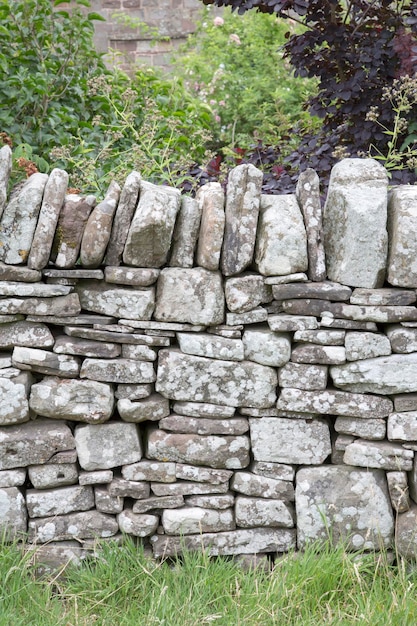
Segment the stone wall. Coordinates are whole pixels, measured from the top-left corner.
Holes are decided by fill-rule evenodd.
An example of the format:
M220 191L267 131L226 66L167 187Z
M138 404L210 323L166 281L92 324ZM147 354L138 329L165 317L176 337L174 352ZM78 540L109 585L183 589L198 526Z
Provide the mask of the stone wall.
M6 191L11 155L7 145L0 152L0 531L11 536L27 535L46 554L84 555L96 538L117 537L124 533L138 537L159 557L205 546L214 554L278 554L327 535L348 540L354 549L396 545L401 554L417 557L417 307L417 186L397 187L389 193L386 171L374 160L344 160L334 167L322 219L318 178L311 169L301 174L296 195L273 196L261 195L261 172L251 165L240 165L231 172L226 194L217 182L202 187L194 200L171 188L154 186L132 171L122 189L112 182L104 199L67 193L68 174L56 168L48 175L35 173L7 199Z

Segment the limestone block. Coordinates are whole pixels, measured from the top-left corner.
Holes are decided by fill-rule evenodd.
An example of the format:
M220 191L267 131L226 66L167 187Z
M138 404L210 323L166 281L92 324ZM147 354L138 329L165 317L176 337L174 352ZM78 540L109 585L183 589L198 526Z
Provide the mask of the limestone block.
M271 330L277 332L281 332L317 329L319 325L316 317L310 316L287 315L283 314L279 314L277 315L272 315L268 316L268 324Z
M379 357L380 356L387 356L391 354L391 346L389 338L385 335L368 332L347 332L345 340L346 358L349 361L353 361Z
M248 419L242 418L213 419L205 418L197 418L175 415L171 415L159 421L159 427L164 430L173 432L184 433L193 433L201 435L241 435L246 433L249 429Z
M362 360L339 366L332 366L329 371L335 386L353 392L373 392L384 395L413 392L417 391L417 353L410 354L393 354L389 356Z
M95 424L107 421L113 413L114 401L113 392L111 386L107 384L93 381L85 381L74 379L63 379L52 377L44 377L41 382L32 386L29 401L30 407L36 414L56 419L85 422Z
M195 506L203 508L216 509L226 509L233 506L235 501L235 496L231 493L225 493L227 494L213 495L194 495L186 497L185 500L186 504L190 506Z
M249 439L245 436L204 436L188 434L167 433L161 430L153 430L148 437L146 457L150 459L187 463L223 469L240 469L246 467L249 463Z
M416 560L417 556L417 507L414 503L409 510L397 516L396 525L396 531L395 542L396 550L401 557Z
M85 197L74 194L68 194L65 198L65 202L59 214L57 226L52 246L51 255L51 259L58 268L71 268L76 264L78 257L82 239L83 232L89 216L96 203L96 196L89 195Z
M290 465L279 463L258 461L254 461L250 467L251 472L265 477L288 481L293 481L295 477L295 472L294 468Z
M177 218L174 230L169 266L176 267L190 268L193 266L194 256L198 238L201 219L202 208L202 204L195 199L186 196L182 196L180 209Z
M381 442L370 441L357 439L352 443L347 446L344 455L344 462L351 465L370 468L379 468L387 470L410 471L412 468L414 454L412 450L405 449L400 445L390 443L385 441Z
M67 425L53 420L46 420L38 419L21 425L11 426L1 429L0 444L0 469L8 469L28 466L46 462L54 456L57 452L75 449L75 442L71 431Z
M411 499L417 504L417 454L414 457L412 469L408 474L408 478L409 492Z
M20 490L16 487L0 488L0 530L1 534L4 539L11 539L21 537L27 530L27 511L24 498Z
M107 469L138 462L142 456L142 449L136 424L112 422L107 424L91 425L77 425L74 434L76 447L80 465L85 471L94 471L98 469Z
M0 298L0 315L9 314L40 315L38 316L46 315L69 316L76 315L81 312L80 302L77 294L72 293L65 296L42 298L31 297L25 298Z
M106 265L111 266L116 266L120 265L130 225L137 205L140 188L141 175L137 172L133 170L127 177L121 192L114 219L109 242L106 254Z
M282 275L306 271L308 266L306 233L300 209L295 195L284 195L278 196L262 195L261 200L255 259L259 273L266 276Z
M164 510L161 519L162 524L165 534L170 535L189 535L207 532L221 532L235 530L234 514L232 509L220 510L186 506L180 509L174 509Z
M218 403L226 406L268 407L274 404L276 397L277 374L272 368L247 361L237 362L209 359L201 357L186 355L174 350L160 350L159 357L156 390L164 396L171 399L185 401L192 400L198 402Z
M209 325L222 324L224 316L224 298L221 275L217 272L211 272L201 267L188 269L176 268L166 268L162 270L158 280L157 289L156 305L154 317L159 321Z
M26 372L17 372L10 377L6 377L5 370L0 370L0 424L2 426L26 422L30 419L29 402L29 395L33 379L30 373Z
M27 473L26 468L22 469L6 470L0 470L0 488L16 487L21 486L26 482Z
M407 473L399 471L392 471L386 473L388 488L392 506L397 513L402 513L410 509L410 501L407 477Z
M387 337L393 352L395 353L406 354L414 352L417 352L417 328L405 328L400 325L392 325L387 328Z
M343 159L332 168L323 220L325 250L328 278L346 285L365 288L373 288L382 286L385 274L388 248L388 239L386 227L387 217L387 196L388 178L385 169L377 161L370 159Z
M91 268L95 268L99 267L104 258L111 234L113 220L119 199L121 190L117 182L112 181L107 189L105 197L93 210L89 216L84 230L80 250L80 259L82 267Z
M127 359L131 359L143 361L156 361L158 352L153 348L146 345L136 345L122 344L122 357Z
M230 486L233 491L249 496L260 498L269 498L290 501L294 500L294 490L292 482L276 479L241 471L234 473Z
M16 346L13 351L12 356L12 364L18 368L51 375L60 376L67 378L74 378L78 376L80 371L80 360L76 357L54 353L49 351L40 349Z
M361 305L371 305L375 306L396 305L402 306L412 304L416 301L416 295L415 291L404 289L389 288L373 289L367 289L355 288L350 299L350 304Z
M165 398L158 394L152 394L145 399L137 402L133 402L128 399L122 399L118 401L117 406L118 412L123 421L137 423L145 421L158 421L169 415L170 411L169 406L169 401Z
M294 420L283 418L267 417L263 418L249 418L253 457L255 461L303 464L319 464L324 462L331 452L330 431L327 422L322 419L309 420L301 419Z
M393 399L394 403L394 407L395 411L401 412L408 411L417 411L417 393L407 393L395 395Z
M282 390L277 405L279 409L300 412L310 412L327 415L343 415L348 417L373 418L382 418L387 416L392 410L392 402L388 399L376 396L329 390L313 392L287 388Z
M159 269L151 268L139 268L111 266L106 266L104 269L104 275L106 283L112 283L138 287L148 287L155 283L159 275L160 271Z
M327 541L330 537L333 543L345 540L352 549L379 550L381 545L389 547L393 541L394 524L392 510L384 473L379 470L359 470L355 468L343 466L327 466L314 468L303 468L297 472L296 502L298 547L302 548L310 541Z
M164 483L151 483L151 489L154 494L159 497L168 496L188 496L195 495L218 494L226 494L229 490L229 481L215 485L190 481L176 481L178 482L168 484Z
M132 509L133 513L137 513L141 514L146 513L150 511L160 511L166 509L182 507L185 502L183 496L166 496L158 497L156 496L145 499L136 501L133 505Z
M127 384L140 384L153 383L156 377L152 363L130 359L101 359L85 358L82 364L80 372L80 377L95 381L109 382Z
M5 206L0 223L0 259L7 264L18 265L26 262L30 251L40 209L45 186L49 176L38 172L28 178L21 189L10 197L9 203Z
M53 348L53 352L59 354L67 354L77 356L81 356L101 358L115 358L119 356L121 352L120 344L78 338L71 338L64 336L60 336L56 338ZM1 336L1 327L0 329L0 338Z
M46 517L54 515L64 515L68 513L79 511L85 511L94 507L94 496L92 487L75 485L53 489L45 489L41 490L33 489L28 489L26 493L26 501L28 513L31 518L42 517Z
M274 285L272 288L274 299L279 300L295 299L299 298L306 299L320 299L332 301L348 301L353 291L347 286L329 281L324 282L304 283L303 282L278 285Z
M330 330L320 329L318 330L299 330L294 333L294 342L300 342L311 343L321 345L336 346L340 346L344 345L346 333L344 330Z
M256 324L261 323L267 321L268 317L268 313L266 309L262 307L258 307L256 308L244 313L234 313L226 312L226 325L233 326L245 325L250 324Z
M291 361L295 363L316 364L334 365L343 364L346 362L346 355L345 348L341 346L322 346L314 344L307 345L303 344L301 345L295 345L291 353Z
M123 260L125 264L140 267L159 268L166 263L170 248L176 217L180 207L181 195L179 190L164 186L157 186L141 180L139 201L129 229L123 254Z
M55 168L51 171L45 187L38 220L34 234L31 248L28 256L27 263L28 267L35 270L40 270L47 266L51 252L56 228L60 212L65 200L69 177L67 172L61 169Z
M39 543L44 543L52 541L62 541L72 539L92 539L105 538L113 536L118 532L118 525L114 517L95 510L82 512L72 513L65 515L29 520L29 541Z
M313 281L321 281L325 279L326 275L326 265L323 241L324 239L323 235L322 212L320 194L320 182L317 174L312 168L308 168L302 172L300 172L296 188L296 196L302 212L306 229L308 257L309 261L308 266L308 271L309 279Z
M344 318L359 322L364 321L380 323L390 323L408 321L415 321L417 318L417 309L413 306L397 306L393 305L379 306L361 306L344 303L333 303L325 300L313 299L295 299L291 300L286 300L281 302L282 309L287 313L294 315L312 315L326 317Z
M147 320L151 318L154 309L155 301L155 293L153 288L135 289L127 287L111 287L100 282L87 280L77 284L76 288L82 308L88 311L92 311L100 314L113 316L118 318L122 317L135 320Z
M6 143L0 150L0 219L7 201L7 191L12 164L12 152L10 147Z
M196 256L196 260L198 265L208 270L219 270L220 257L223 240L225 224L224 202L225 196L220 183L212 182L199 188L196 195L196 199L201 216L201 221Z
M122 466L122 475L124 479L134 481L149 481L156 482L171 483L176 481L176 464L172 462L162 462L145 460L141 460L140 462Z
M225 281L225 295L227 307L231 312L240 313L247 312L255 308L260 304L269 302L273 299L271 289L268 285L265 285L263 277L256 274L248 274L241 276L230 278Z
M184 402L174 402L173 407L174 412L179 415L194 417L198 417L218 419L233 417L236 411L235 407L205 403L182 401Z
M222 484L228 481L233 476L233 472L229 470L217 469L201 467L179 463L176 463L176 467L175 471L177 479L190 481L210 483L211 485Z
M354 435L354 436L369 440L381 440L385 438L386 434L386 419L369 418L365 419L350 417L344 417L338 416L335 421L335 431L341 433Z
M294 525L294 512L293 508L289 503L276 499L266 499L251 497L247 497L237 496L235 504L235 511L236 525L241 528L264 527L277 527L292 528Z
M205 549L210 556L240 554L254 554L274 552L287 552L295 547L295 531L291 529L279 529L256 528L252 529L244 529L215 533L206 533L184 536L186 537L174 536L170 537L154 535L151 539L154 558L180 555L183 550L198 550Z
M80 472L79 479L79 485L99 485L108 484L112 482L113 478L113 470L99 470L92 472Z
M13 322L0 325L0 349L10 349L17 345L20 346L46 348L54 345L54 338L48 327L44 324L24 321Z
M221 359L233 361L242 361L244 358L244 347L242 341L238 339L231 339L209 334L185 333L177 333L177 338L181 351L187 354L205 357L215 359Z
M390 248L388 257L387 280L392 286L417 288L417 242L414 235L417 225L417 210L416 206L417 194L417 189L411 185L394 186L391 191L388 209L388 229L390 241Z
M152 384L118 384L115 393L115 398L120 399L128 399L132 401L142 399L150 396L152 392Z
M120 513L123 509L124 505L124 498L117 496L110 496L108 489L108 485L103 486L97 486L94 488L95 498L95 502L97 511L107 514L116 514Z
M309 390L325 390L327 385L327 375L328 369L326 365L303 364L290 362L283 366L278 373L278 383L279 387L285 387Z
M115 496L126 497L136 499L148 498L150 494L150 487L148 482L128 480L118 477L114 477L112 481L107 486L108 492L110 496Z
M245 330L243 336L244 355L246 359L264 365L274 367L281 367L289 361L291 354L291 346L290 335L283 333L277 333L265 328L251 328Z
M248 267L252 262L254 252L263 178L263 173L252 164L243 164L236 167L229 173L227 186L225 214L226 218L222 256L222 273L226 276L238 274Z
M417 411L406 411L404 412L394 412L389 415L387 425L387 438L392 441L417 441Z
M117 515L117 520L121 532L138 537L145 537L154 534L159 524L159 516L155 515L143 514L134 513L131 509L126 509Z
M72 485L78 482L78 471L76 463L47 463L49 464L37 465L31 465L28 469L29 480L35 489L49 489L68 485Z

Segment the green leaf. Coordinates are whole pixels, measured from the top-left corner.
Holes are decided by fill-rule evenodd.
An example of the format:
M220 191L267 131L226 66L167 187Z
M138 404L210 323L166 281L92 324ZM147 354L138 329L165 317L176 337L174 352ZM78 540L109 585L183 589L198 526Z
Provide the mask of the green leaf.
M96 12L89 12L87 16L88 20L93 21L106 21L106 20L103 16Z

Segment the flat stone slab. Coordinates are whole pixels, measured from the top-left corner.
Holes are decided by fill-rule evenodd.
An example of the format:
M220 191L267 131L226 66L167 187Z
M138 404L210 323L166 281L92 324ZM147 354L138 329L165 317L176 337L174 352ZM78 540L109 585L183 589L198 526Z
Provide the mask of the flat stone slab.
M30 419L29 402L30 387L33 381L31 374L24 372L14 374L10 377L6 377L5 370L0 370L0 425L6 425L17 424L26 422ZM3 371L3 378L1 376Z
M33 348L23 347L18 346L14 348L12 355L12 362L13 366L23 369L50 375L53 375L68 378L74 378L78 376L80 372L80 360L76 357L63 354L56 354L50 351Z
M155 515L136 513L128 509L126 509L117 515L117 521L121 532L138 537L146 537L152 535L156 531L159 524L159 516Z
M119 528L116 519L112 516L94 510L91 511L72 513L66 515L49 517L31 520L29 522L29 541L34 542L44 543L52 541L62 541L72 539L94 539L112 537L118 532Z
M99 267L104 258L111 234L113 219L119 200L121 189L116 181L111 181L103 200L97 204L89 216L84 229L80 250L80 261L82 266L88 268L95 268Z
M17 487L11 487L7 488L0 488L0 531L5 539L11 540L15 538L22 538L27 530L27 511L24 497L21 492Z
M230 486L231 490L249 496L261 498L269 498L290 501L294 501L294 488L292 482L258 475L247 472L239 471L241 472L235 472L231 481Z
M262 527L277 528L290 528L294 527L294 519L295 517L293 508L290 504L279 499L268 499L238 496L235 502L235 508L236 526L243 528Z
M386 473L389 493L392 505L394 509L397 513L402 513L408 511L411 505L408 484L407 473L402 471L390 471Z
M412 304L416 301L416 295L415 291L405 289L391 288L367 289L355 288L350 299L350 303L357 305L371 305L375 306L394 305L402 306Z
M85 197L75 194L67 194L59 215L57 225L51 251L51 259L58 268L68 269L74 267L78 259L84 229L90 214L96 204L96 198L92 194Z
M172 267L193 267L194 256L198 238L201 218L202 206L196 199L182 195L180 209L177 218L172 239L171 254L169 264Z
M315 298L333 301L348 301L353 291L348 287L339 283L335 283L330 281L325 282L303 283L303 282L278 285L272 285L272 292L275 300L284 300L302 298Z
M80 302L77 294L72 293L65 296L61 296L44 298L29 297L24 299L8 297L0 299L0 314L46 315L71 316L76 315L81 312Z
M241 340L237 339L231 339L209 334L185 333L177 333L177 338L181 351L188 354L215 359L220 359L234 361L243 361L244 357L244 346Z
M196 199L201 215L201 220L196 255L196 260L198 265L208 270L219 270L220 258L223 241L225 222L225 216L224 207L225 195L220 183L215 182L211 182L199 188L196 195Z
M417 191L414 186L406 185L401 185L393 187L388 207L388 229L390 241L390 246L388 258L387 279L392 286L413 288L417 287L417 263L416 259L417 249L416 239L413 235L417 225L417 216L416 205Z
M391 348L394 353L405 354L411 353L417 351L417 328L405 328L400 325L393 325L388 327L387 331L387 337Z
M199 495L187 496L185 499L186 504L190 506L197 506L202 508L217 509L226 509L234 505L235 499L234 495L231 493L225 493L227 494L203 495Z
M151 489L154 494L159 497L168 496L189 496L196 495L219 494L224 494L228 493L229 487L229 481L214 485L205 483L201 483L193 481L185 481L184 480L169 484L163 483L151 483Z
M104 358L117 358L121 353L121 348L119 344L78 338L71 338L63 336L58 336L53 347L53 352L59 354L67 354L77 356ZM0 337L1 335L1 326L0 328Z
M155 382L156 376L152 363L121 358L115 359L100 359L86 358L83 362L80 371L80 378L84 378L97 381L118 383L131 384L143 384Z
M163 511L161 520L165 535L189 535L207 532L221 532L234 530L236 526L234 516L233 509L220 510L186 506L180 509L170 509Z
M0 488L16 487L21 486L26 482L27 474L26 467L21 469L5 470L0 470Z
M318 330L303 330L295 331L294 336L294 342L309 343L320 345L333 346L344 346L346 333L344 330L332 330L320 329Z
M180 415L194 417L199 417L217 419L229 418L234 416L236 411L235 407L205 403L182 401L184 402L174 402L173 407L174 412Z
M145 499L136 501L133 505L132 510L135 513L145 513L151 511L161 511L165 509L176 508L184 506L185 501L183 496L165 496L159 497L155 496Z
M155 536L151 538L153 553L155 558L180 555L183 550L200 551L203 547L210 556L223 555L286 552L294 548L296 542L295 531L291 529L280 529L256 528L254 529L244 529L215 533L204 533L200 534L174 537Z
M287 315L283 314L273 315L268 316L268 324L271 330L275 332L284 332L317 329L319 326L317 318L312 316Z
M233 474L231 470L207 468L184 464L180 463L176 463L175 467L176 477L177 479L208 483L213 485L220 484L229 481Z
M340 466L328 467L304 468L297 472L296 502L298 547L302 548L312 541L331 541L335 544L340 541L345 542L352 549L378 550L382 546L391 547L394 530L394 520L384 472L380 470L360 470L353 467Z
M330 367L330 374L336 387L355 392L374 392L384 395L413 392L417 392L417 353L410 354L393 354L389 356L358 361L339 366Z
M259 461L253 461L250 467L250 469L253 473L258 475L281 480L289 481L293 481L295 477L295 472L294 468L290 465L279 463Z
M326 421L319 418L312 420L299 419L295 420L283 418L266 417L262 418L249 418L253 457L255 461L304 464L319 464L324 462L331 452L330 430Z
M357 437L369 440L383 440L386 436L387 424L385 419L369 418L365 419L350 417L346 417L338 416L335 421L335 428L336 432L353 435Z
M295 345L291 353L291 361L295 363L333 365L344 364L346 361L346 352L344 346L324 346L313 344L304 344L300 345Z
M241 469L249 465L249 439L245 436L203 436L192 434L174 434L159 430L153 430L148 436L146 457L152 459L185 463L206 466L219 469Z
M28 489L26 492L26 501L28 513L31 518L44 517L55 515L62 515L73 512L88 510L94 508L94 494L91 486L76 486L61 487L57 489L44 489L40 490L34 489Z
M249 328L244 331L242 339L243 341L245 359L267 366L277 367L281 367L289 361L291 354L291 345L290 336L285 333L276 333L266 328Z
M400 445L384 441L382 442L376 442L358 439L347 446L344 455L344 463L356 466L371 468L379 468L387 470L396 470L411 471L413 464L414 451L405 449Z
M385 335L368 332L347 332L345 340L346 358L349 361L363 360L369 358L375 358L381 356L387 356L391 354L391 346L390 339Z
M287 388L282 390L277 405L278 409L299 412L311 412L326 415L342 415L350 417L371 418L382 418L387 416L393 409L392 402L388 399L376 396L330 390L313 392Z
M320 193L320 182L317 174L312 168L308 168L299 174L296 189L296 196L302 212L306 229L308 256L309 261L308 272L310 280L315 281L321 281L325 279L326 275L326 264L325 259L322 215L322 211Z
M161 270L154 268L140 268L108 266L104 268L104 276L106 283L110 283L141 287L148 287L155 283Z
M186 355L174 350L160 350L159 357L156 390L164 396L174 400L203 402L233 406L239 406L268 407L274 404L276 396L277 374L272 368L247 361L235 362L209 359L201 357Z
M73 450L75 446L75 441L70 429L66 424L51 420L38 419L21 425L9 426L0 430L0 469L10 469L45 463L61 451Z
M32 486L36 489L50 489L63 486L72 485L78 482L78 469L76 463L50 463L40 465L33 465L28 468L28 475Z
M185 433L193 433L201 435L238 435L245 434L249 429L249 425L246 418L231 418L223 419L197 418L175 415L171 415L163 418L159 421L159 427L164 430L172 432Z
M120 399L117 404L117 409L120 416L124 421L137 423L145 421L158 421L170 414L169 400L156 393L149 395L146 399L134 402L128 399Z
M417 411L407 411L403 412L394 412L389 415L387 425L387 436L390 441L417 441Z
M107 421L113 413L114 403L113 391L110 385L93 381L83 381L75 379L65 379L53 377L44 377L42 381L32 386L29 402L31 408L36 414L51 418L74 421L78 421L96 424Z
M119 287L114 287L95 281L84 281L76 285L76 289L83 309L108 316L150 320L155 304L155 293L153 288L136 289Z
M0 324L0 349L10 349L17 345L25 347L32 347L47 348L54 345L54 338L48 327L45 324L23 321L24 320Z
M324 365L294 363L290 362L283 366L278 373L278 383L279 387L295 388L299 389L320 391L326 389L328 376L328 368Z
M75 430L74 437L80 466L87 471L112 468L138 462L142 456L142 449L136 424L112 422L107 424L91 425L78 425Z
M398 515L396 522L396 537L395 546L398 554L407 559L415 560L417 557L417 534L416 530L417 526L417 505L413 503L408 511Z
M226 303L229 311L237 313L243 313L251 310L255 308L260 304L269 302L273 299L271 287L266 285L262 276L255 274L248 274L236 277L225 280L225 293Z
M122 469L122 475L124 479L134 481L154 481L166 483L171 483L176 481L176 464L172 462L166 462L152 461L143 459L139 462L123 466Z
M138 172L132 171L127 177L121 192L114 219L109 242L107 249L105 262L109 266L115 266L120 265L130 225L137 206L140 189L141 176Z

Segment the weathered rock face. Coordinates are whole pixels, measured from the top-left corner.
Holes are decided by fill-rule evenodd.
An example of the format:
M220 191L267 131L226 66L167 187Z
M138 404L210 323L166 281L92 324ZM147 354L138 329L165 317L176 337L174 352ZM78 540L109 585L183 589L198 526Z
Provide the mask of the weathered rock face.
M24 498L18 487L12 487L8 488L0 488L0 531L5 539L10 539L22 537L27 528L27 511Z
M77 287L77 292L80 299L81 305L86 310L105 315L122 317L134 320L147 320L151 318L154 307L154 300L155 296L152 288L140 290L118 287L112 287L93 281L82 281Z
M7 201L7 189L12 166L12 151L8 145L4 145L0 150L0 219Z
M388 240L386 227L387 215L387 191L388 179L384 168L375 161L367 159L346 159L336 164L332 171L323 219L325 248L328 278L346 285L358 287L373 288L382 286L384 279L388 246Z
M180 210L177 217L173 236L173 240L169 265L173 267L180 267L189 268L193 266L194 256L198 238L201 219L202 208L202 204L193 198L182 196Z
M391 285L402 287L417 287L417 264L416 260L417 244L414 235L417 222L417 212L416 208L417 190L412 186L399 186L392 189L388 210L388 227L390 238L390 248L388 260L388 280Z
M330 368L330 374L336 387L355 392L369 392L387 395L392 394L417 391L417 354L403 354L405 355L395 354L388 356L362 360Z
M326 265L323 239L323 234L322 213L320 195L320 183L319 178L314 170L308 168L303 172L301 172L297 183L296 192L296 196L302 212L306 229L308 254L309 261L308 274L310 280L315 281L321 281L326 279Z
M121 192L114 219L106 254L106 264L110 266L116 266L120 265L129 228L132 219L137 205L140 189L141 175L137 172L133 171L127 177Z
M201 223L198 242L196 257L198 265L206 269L215 271L219 269L221 249L223 240L225 223L224 204L225 196L220 183L209 183L199 189L196 196L196 201L198 205L201 216Z
M96 268L102 263L111 234L111 230L113 219L119 199L121 190L117 183L114 180L110 185L103 201L98 204L93 210L89 217L84 230L80 251L80 259L83 267L92 268Z
M74 437L80 465L85 471L93 471L99 469L108 469L114 467L135 463L141 459L142 451L138 430L135 424L119 423L107 423L109 424L91 425L80 425L76 427Z
M96 203L96 197L91 195L84 197L73 194L69 194L65 197L65 201L58 218L58 222L52 246L51 257L57 267L62 268L71 268L76 264L81 244L83 232L89 216Z

